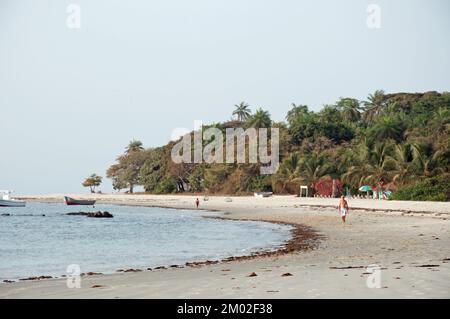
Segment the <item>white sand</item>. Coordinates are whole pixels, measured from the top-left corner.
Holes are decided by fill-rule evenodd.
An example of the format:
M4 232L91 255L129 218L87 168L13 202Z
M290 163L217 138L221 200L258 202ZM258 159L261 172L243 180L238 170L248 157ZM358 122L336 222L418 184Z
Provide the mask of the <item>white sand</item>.
M270 257L191 268L146 271L138 273L118 273L110 275L88 276L82 278L82 289L67 289L65 279L56 279L28 282L0 283L0 298L450 298L450 259L450 220L450 203L381 201L377 200L349 200L350 207L373 209L377 211L350 210L347 225L343 226L336 209L337 199L297 198L290 196L277 196L270 198L233 197L231 202L225 201L225 197L210 197L208 201L201 200L201 208L218 210L229 213L225 217L261 220L282 221L307 225L312 227L325 237L315 250L276 257ZM195 196L109 195L88 195L83 198L95 197L102 202L183 208L194 208ZM381 288L369 288L366 283L368 275L366 267L375 263L381 267ZM37 200L62 200L62 195L32 196ZM345 267L349 266L364 268L344 269L332 269L329 267ZM247 277L251 272L256 272L257 277ZM294 276L281 277L285 273L290 273ZM434 267L419 267L423 265L437 265ZM102 285L98 288L92 288L93 285Z

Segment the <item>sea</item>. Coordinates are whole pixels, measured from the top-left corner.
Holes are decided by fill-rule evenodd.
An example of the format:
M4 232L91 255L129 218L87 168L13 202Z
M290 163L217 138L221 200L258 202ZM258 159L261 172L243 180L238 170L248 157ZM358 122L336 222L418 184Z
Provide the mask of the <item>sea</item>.
M94 207L67 206L62 203L41 203L31 202L22 208L14 208L0 207L0 281L46 275L56 277L71 274L75 266L82 272L91 272L112 273L120 269L138 268L142 269L160 266L182 265L187 262L223 259L227 257L249 255L253 253L280 249L291 237L292 226L255 221L235 221L211 218L222 215L217 212L100 204ZM84 216L69 216L69 212L89 212L101 210L112 213L114 218L92 218Z

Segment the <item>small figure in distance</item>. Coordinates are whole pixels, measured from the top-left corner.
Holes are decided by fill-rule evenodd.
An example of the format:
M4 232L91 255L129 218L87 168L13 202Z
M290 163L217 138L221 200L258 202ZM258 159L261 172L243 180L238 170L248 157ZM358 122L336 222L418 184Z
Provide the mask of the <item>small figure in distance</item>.
M343 223L345 224L346 220L346 216L348 213L349 207L344 195L342 195L340 199L339 205L338 208L339 212L340 212Z

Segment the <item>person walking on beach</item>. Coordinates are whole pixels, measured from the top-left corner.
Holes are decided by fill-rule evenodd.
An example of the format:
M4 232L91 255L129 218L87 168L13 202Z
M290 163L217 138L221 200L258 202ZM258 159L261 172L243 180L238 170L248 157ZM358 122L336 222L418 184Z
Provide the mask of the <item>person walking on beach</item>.
M199 203L200 203L199 199L197 198L195 202L196 204L197 209L199 207Z
M343 223L345 224L346 220L346 216L348 213L349 207L344 195L342 195L340 199L339 205L338 208L339 212L340 212Z

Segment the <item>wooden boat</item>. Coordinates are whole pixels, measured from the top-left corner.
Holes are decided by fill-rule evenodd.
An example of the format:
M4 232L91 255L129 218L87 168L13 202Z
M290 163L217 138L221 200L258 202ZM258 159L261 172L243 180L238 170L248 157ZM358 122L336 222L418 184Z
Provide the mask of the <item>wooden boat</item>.
M12 199L11 200L10 195L11 191L0 191L0 207L24 207L26 206L26 202L24 201Z
M271 197L273 194L273 192L255 192L254 195L254 197L258 197L262 198Z
M96 200L77 200L70 197L65 196L64 198L66 205L81 205L90 206L94 206L96 202Z

